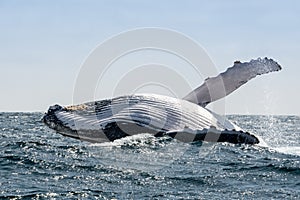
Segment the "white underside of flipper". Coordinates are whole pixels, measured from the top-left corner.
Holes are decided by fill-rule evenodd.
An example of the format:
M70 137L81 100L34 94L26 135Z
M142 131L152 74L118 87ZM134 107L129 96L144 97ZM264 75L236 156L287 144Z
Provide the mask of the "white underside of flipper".
M229 68L224 72L215 77L207 78L203 84L199 87L194 90L186 96L183 99L199 105L204 107L210 103L222 98L228 95L247 82L258 75L265 74L270 72L277 71L281 70L281 66L278 63L271 59L265 58L264 59L258 58L258 59L247 62L242 63L238 61L235 62L233 66Z

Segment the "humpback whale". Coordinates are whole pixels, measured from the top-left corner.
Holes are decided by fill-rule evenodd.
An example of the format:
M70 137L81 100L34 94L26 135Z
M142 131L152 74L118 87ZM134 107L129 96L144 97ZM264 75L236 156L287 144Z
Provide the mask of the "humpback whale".
M222 116L206 108L208 104L224 97L228 95L247 82L258 75L281 70L281 66L272 59L264 58L260 58L243 63L237 60L233 66L229 68L224 72L215 77L207 78L204 83L181 99L155 94L135 94L116 97L114 98L90 102L77 105L67 106L54 105L50 107L43 117L43 122L52 129L65 136L91 142L106 142L137 134L148 133L158 137L167 136L183 142L205 141L212 142L225 142L237 144L258 144L260 141L255 135L245 131Z

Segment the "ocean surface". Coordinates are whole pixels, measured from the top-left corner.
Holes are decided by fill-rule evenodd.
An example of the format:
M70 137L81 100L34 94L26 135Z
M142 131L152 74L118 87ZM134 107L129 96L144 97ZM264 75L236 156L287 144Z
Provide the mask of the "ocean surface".
M265 144L261 145L236 145L225 143L183 143L167 138L155 138L147 134L125 138L111 143L94 144L64 137L47 128L41 121L43 113L0 113L0 198L29 199L136 199L300 199L300 116L243 116L235 115L227 117L244 129L259 136L264 140Z

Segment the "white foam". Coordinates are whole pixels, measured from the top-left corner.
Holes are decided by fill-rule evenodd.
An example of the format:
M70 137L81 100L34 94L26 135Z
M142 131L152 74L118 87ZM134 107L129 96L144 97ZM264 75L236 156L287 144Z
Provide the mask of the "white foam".
M272 148L278 152L286 154L288 154L300 156L300 146L288 146L284 147L280 147Z

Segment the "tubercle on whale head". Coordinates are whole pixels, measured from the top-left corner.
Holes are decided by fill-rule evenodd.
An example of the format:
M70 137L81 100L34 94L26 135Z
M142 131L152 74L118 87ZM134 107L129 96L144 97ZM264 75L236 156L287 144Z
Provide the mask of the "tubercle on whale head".
M46 112L49 114L51 114L57 111L60 111L64 109L65 108L57 104L54 105L49 107L48 111Z
M51 128L56 130L57 129L59 124L61 124L58 122L60 122L55 115L56 112L64 110L65 108L57 104L54 105L49 107L48 111L45 113L42 119L42 123L43 122Z

